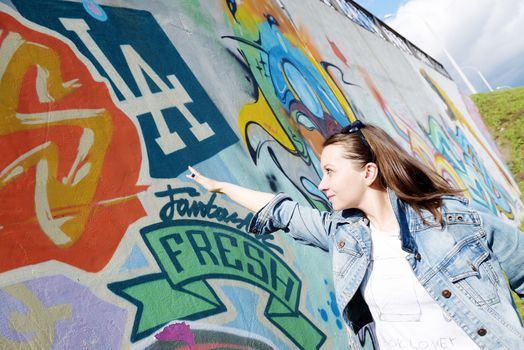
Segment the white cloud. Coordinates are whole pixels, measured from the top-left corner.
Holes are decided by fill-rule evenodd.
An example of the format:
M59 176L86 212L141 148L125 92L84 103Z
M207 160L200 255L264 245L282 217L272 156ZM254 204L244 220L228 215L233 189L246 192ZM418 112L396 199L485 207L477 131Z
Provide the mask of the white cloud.
M444 64L450 73L455 76L453 68L442 50L443 45L462 68L464 72L479 91L487 90L473 68L466 67L474 67L482 72L493 87L505 85L518 86L524 86L524 0L410 0L399 8L395 16L386 19L386 23L427 53ZM461 85L460 78L454 79Z

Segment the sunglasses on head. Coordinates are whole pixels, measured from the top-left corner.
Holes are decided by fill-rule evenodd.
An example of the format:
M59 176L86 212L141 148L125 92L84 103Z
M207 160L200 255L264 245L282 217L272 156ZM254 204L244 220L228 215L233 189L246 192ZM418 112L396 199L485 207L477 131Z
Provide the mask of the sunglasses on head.
M349 134L356 133L359 138L361 139L362 143L370 149L371 149L370 145L369 144L361 131L361 129L365 127L365 124L363 123L359 120L355 120L355 121L351 123L345 127L341 130L341 133L345 134Z

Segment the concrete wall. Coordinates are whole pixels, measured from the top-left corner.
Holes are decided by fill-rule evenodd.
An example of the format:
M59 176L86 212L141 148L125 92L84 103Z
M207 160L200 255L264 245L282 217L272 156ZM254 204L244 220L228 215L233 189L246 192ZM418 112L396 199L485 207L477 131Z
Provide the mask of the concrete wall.
M223 197L207 193L185 178L188 164L214 177L267 191L285 191L302 203L328 210L328 200L315 188L320 179L319 156L321 140L356 118L384 127L410 152L458 186L469 188L468 196L494 213L515 222L523 215L517 187L472 103L443 72L385 40L385 36L350 20L351 4L338 12L321 1L234 1L113 0L99 1L4 0L0 5L0 303L0 349L67 349L170 348L337 349L347 348L347 335L334 300L329 257L320 250L297 244L280 233L257 239L243 232L253 215Z

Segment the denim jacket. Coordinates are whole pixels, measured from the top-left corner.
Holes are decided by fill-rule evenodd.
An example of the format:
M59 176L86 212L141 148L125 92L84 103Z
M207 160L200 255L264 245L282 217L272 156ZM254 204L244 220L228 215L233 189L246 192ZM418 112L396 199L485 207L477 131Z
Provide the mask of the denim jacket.
M474 209L465 197L443 197L442 210L444 225L440 225L429 212L423 211L421 216L388 189L389 196L400 227L401 248L407 252L407 259L420 283L449 316L483 349L524 349L524 329L507 285L505 273L511 287L522 300L524 296L524 235L514 227L489 213ZM370 264L371 246L369 222L361 211L354 209L335 212L323 212L300 205L284 194L279 193L255 215L249 227L249 231L256 234L265 234L281 229L299 242L318 247L331 254L334 286L338 306L351 332L357 333L373 319L358 289ZM355 336L350 336L351 349L360 349Z

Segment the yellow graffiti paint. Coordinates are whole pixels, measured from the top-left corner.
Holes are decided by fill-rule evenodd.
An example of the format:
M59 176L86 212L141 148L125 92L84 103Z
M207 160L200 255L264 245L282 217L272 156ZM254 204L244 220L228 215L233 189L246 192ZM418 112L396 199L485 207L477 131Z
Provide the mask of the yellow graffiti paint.
M259 38L258 26L267 21L269 16L278 24L278 30L294 48L298 48L311 64L313 69L317 72L325 82L349 120L354 121L356 117L338 85L325 70L320 63L321 59L319 51L311 44L307 33L303 30L299 33L296 27L287 17L276 3L247 0L234 4L235 8L230 8L227 4L223 4L224 10L227 14L228 19L237 34L243 39L258 42ZM306 159L308 158L307 151L304 146L304 140L308 142L315 155L319 156L322 142L324 138L320 132L306 129L297 122L296 116L286 111L277 99L272 98L274 94L264 81L265 77L258 77L257 72L253 72L258 84L258 94L259 98L255 103L244 106L239 115L239 127L243 132L244 143L248 146L246 126L253 122L259 125L288 151L299 154ZM283 76L296 101L300 99L291 82L287 81L287 76ZM250 56L257 57L258 49L254 50L250 47L242 48ZM319 97L323 112L328 109ZM264 93L272 95L268 97L264 96Z
M283 147L292 153L296 153L297 151L294 145L291 141L288 135L279 122L264 96L259 88L258 99L255 103L244 105L240 111L238 121L239 129L244 131L247 133L249 123L255 123L262 127L266 131ZM243 139L247 148L247 135L243 134ZM281 111L281 113L285 113L285 111Z
M478 135L474 128L469 121L458 109L442 88L439 85L424 69L421 69L420 72L423 77L436 89L439 95L443 101L453 114L458 122L464 126L477 141L481 147L485 150L486 154L490 157L500 173L503 175L507 183L516 188L518 187L515 182L512 178L506 171L500 162L500 159L494 155L492 151Z
M3 117L0 126L0 136L7 135L15 138L17 133L23 135L34 130L44 131L40 135L40 142L20 155L0 171L0 190L19 176L32 168L36 168L35 201L36 219L44 232L56 245L63 246L71 245L81 236L90 211L89 205L94 195L100 176L105 154L112 135L111 116L104 108L63 108L60 102L82 85L77 79L64 81L62 74L60 57L54 50L43 45L24 40L19 33L11 32L2 43L0 49L0 57L7 63L0 76L0 110ZM56 135L53 130L59 130L63 126L77 128L81 134L72 163L65 176L59 176L64 167L60 164L63 152L53 138ZM36 111L27 106L22 110L20 100L29 88L37 91L35 104L50 105L44 110ZM34 79L28 78L35 69Z

